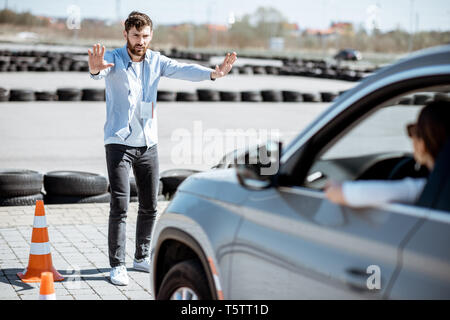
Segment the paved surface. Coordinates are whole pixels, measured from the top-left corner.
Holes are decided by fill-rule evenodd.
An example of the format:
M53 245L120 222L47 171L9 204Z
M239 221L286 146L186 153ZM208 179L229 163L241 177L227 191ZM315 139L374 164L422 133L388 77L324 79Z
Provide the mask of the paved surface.
M55 292L58 300L117 300L154 299L150 290L149 273L132 270L132 264L134 251L135 227L137 212L137 203L130 203L127 221L127 249L126 262L130 282L128 286L114 286L109 280L109 264L107 246L107 239L109 204L95 204L45 205L46 214L53 265L66 279L62 282L55 282ZM23 283L16 274L26 268L28 264L33 221L34 217L34 205L25 207L0 207L0 300L37 300L39 296L39 283L31 284ZM169 202L164 201L158 203L158 214L162 213Z

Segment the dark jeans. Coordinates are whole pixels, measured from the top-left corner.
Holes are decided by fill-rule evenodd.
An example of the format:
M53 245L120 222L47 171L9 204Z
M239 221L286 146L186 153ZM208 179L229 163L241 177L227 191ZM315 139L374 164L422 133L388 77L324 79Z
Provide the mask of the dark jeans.
M159 167L157 145L150 147L133 147L117 144L110 144L105 145L106 153L106 158L111 194L110 210L108 234L109 258L111 267L125 264L126 230L126 220L130 194L130 187L129 178L130 168L132 168L134 173L137 189L139 205L136 227L136 240L135 259L141 259L149 256L149 250L152 230L157 213L157 195L159 179Z

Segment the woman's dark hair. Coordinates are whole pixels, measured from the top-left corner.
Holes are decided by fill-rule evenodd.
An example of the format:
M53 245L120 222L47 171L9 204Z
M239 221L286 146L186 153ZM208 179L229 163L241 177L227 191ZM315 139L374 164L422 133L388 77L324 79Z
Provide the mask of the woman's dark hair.
M446 142L450 137L450 101L433 101L426 104L424 108L420 112L417 123L417 136L423 139L427 150L431 155L435 159Z
M153 24L152 21L146 14L136 11L132 11L129 15L125 22L125 29L127 33L131 28L135 27L139 32L143 27L147 26L150 26L150 30L154 29L153 28Z

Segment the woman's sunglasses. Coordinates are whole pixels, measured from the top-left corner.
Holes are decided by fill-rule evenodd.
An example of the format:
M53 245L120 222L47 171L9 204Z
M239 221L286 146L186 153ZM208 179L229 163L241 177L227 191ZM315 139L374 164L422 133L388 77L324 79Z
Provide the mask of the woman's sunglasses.
M407 133L410 138L415 137L417 137L417 124L413 123L415 124L408 124L406 127Z

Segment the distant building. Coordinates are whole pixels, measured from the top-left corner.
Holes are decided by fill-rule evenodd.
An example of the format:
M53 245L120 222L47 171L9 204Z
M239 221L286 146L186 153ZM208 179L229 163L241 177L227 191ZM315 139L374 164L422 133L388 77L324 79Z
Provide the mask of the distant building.
M286 22L282 24L282 26L283 30L287 31L287 34L291 36L299 36L300 34L300 28L298 24L296 23L290 23Z
M307 28L304 32L305 35L314 36L327 36L344 35L353 33L354 27L353 29L353 24L348 22L332 22L329 28L323 29L313 29Z
M228 31L228 26L226 25L221 25L209 24L204 25L206 26L209 31L226 32Z

